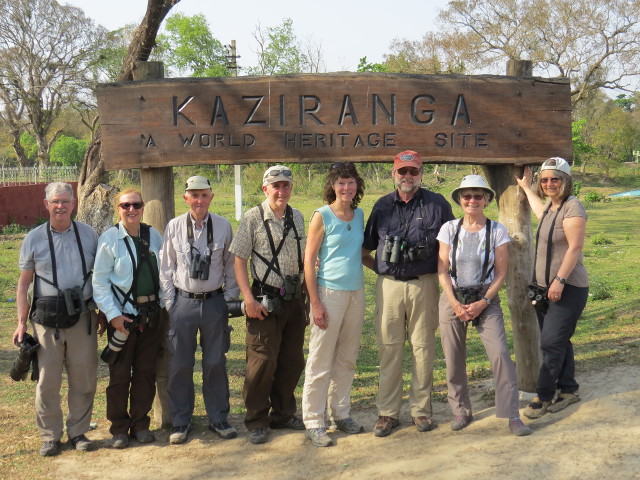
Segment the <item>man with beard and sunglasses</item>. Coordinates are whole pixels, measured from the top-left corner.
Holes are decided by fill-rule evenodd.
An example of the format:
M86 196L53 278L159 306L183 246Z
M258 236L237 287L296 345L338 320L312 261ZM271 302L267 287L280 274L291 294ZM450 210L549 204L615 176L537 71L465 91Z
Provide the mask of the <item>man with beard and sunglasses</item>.
M405 339L409 341L412 351L413 366L409 398L410 413L418 431L425 432L433 429L431 397L435 348L435 334L438 324L438 285L437 270L438 244L436 237L442 225L454 218L451 207L443 196L421 187L423 170L421 157L415 151L407 150L395 155L392 174L397 190L377 200L366 224L363 246L363 264L378 274L376 286L376 329L378 340L380 373L377 405L379 418L374 428L374 436L386 437L398 426L403 392L402 363ZM370 253L375 250L375 259Z

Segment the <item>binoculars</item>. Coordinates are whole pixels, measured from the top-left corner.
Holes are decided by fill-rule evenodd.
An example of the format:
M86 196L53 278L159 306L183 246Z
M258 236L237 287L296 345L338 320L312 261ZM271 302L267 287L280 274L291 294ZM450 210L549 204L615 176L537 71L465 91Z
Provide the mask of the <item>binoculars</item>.
M211 262L211 254L208 249L203 259L201 254L197 253L192 257L190 265L189 274L190 278L195 279L208 280L209 276L209 269Z
M69 316L80 315L85 313L89 311L88 307L84 298L83 290L81 286L78 286L62 290L63 295L67 312Z
M386 235L385 238L382 253L382 261L385 262L395 264L399 263L402 259L402 251L406 243L400 236L396 236Z

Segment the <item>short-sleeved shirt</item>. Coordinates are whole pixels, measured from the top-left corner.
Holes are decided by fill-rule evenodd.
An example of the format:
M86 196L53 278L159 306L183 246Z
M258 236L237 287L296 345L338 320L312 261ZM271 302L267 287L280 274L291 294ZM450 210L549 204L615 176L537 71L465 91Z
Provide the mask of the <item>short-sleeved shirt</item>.
M452 279L453 287L468 287L480 285L485 258L486 240L486 227L476 232L468 232L461 226L456 248L456 279ZM488 263L487 268L488 273L483 284L487 285L492 282L494 277L495 249L500 246L511 241L506 228L500 223L492 221L491 226ZM456 219L448 222L442 226L437 238L441 242L452 247L455 236L460 220ZM449 253L449 266L453 265L453 247Z
M23 271L34 271L37 277L34 281L34 295L37 297L58 295L59 291L41 278L53 283L53 271L47 229L51 230L56 265L58 289L62 290L84 285L83 291L85 299L91 298L92 294L91 281L84 278L81 258L73 223L63 232L59 232L51 228L48 222L33 229L25 238L21 248L19 260L19 268ZM76 221L86 265L87 273L93 268L98 242L98 235L92 227L81 222Z
M279 289L284 283L283 278L288 275L302 275L299 260L305 252L306 238L303 214L298 210L292 207L292 212L295 229L290 228L282 248L277 257L281 275L278 275L272 268L265 281L263 280L268 266L264 261L254 254L255 253L270 261L273 256L264 222L268 222L273 239L274 245L277 249L283 237L285 226L285 216L279 219L274 214L266 199L261 205L265 216L261 216L258 206L249 209L242 218L230 249L233 254L244 259L250 259L251 269L253 279ZM299 238L299 247L296 239L296 231Z
M437 272L438 243L436 237L442 225L446 222L454 218L450 205L442 195L420 187L413 198L408 202L402 201L398 194L397 190L381 198L375 203L366 225L364 237L363 248L367 250L377 250L374 265L375 272L382 275L391 275L400 280ZM417 247L423 247L424 259L420 260L407 261L403 260L395 264L382 261L382 253L386 235L393 237L398 236L406 241L406 248Z
M553 280L559 269L569 247L563 225L564 218L579 217L587 218L587 213L580 201L575 196L570 196L559 209L553 232L549 281ZM539 224L536 264L536 282L544 285L549 233L556 212L549 210ZM574 269L567 277L567 283L577 287L589 287L587 271L583 263L583 256L581 251Z

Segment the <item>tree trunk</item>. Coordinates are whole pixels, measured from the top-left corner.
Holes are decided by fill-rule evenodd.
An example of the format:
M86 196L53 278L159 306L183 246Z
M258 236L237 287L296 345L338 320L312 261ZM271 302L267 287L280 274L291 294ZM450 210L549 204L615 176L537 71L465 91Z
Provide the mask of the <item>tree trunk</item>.
M29 160L25 151L20 142L21 134L20 130L11 129L11 135L13 140L12 145L17 157L20 167L27 167L29 163Z

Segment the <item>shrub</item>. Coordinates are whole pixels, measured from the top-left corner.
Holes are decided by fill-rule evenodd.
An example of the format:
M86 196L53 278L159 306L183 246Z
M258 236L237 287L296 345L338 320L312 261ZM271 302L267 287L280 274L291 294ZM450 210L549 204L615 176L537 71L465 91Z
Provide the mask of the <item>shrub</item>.
M4 235L13 235L27 233L29 230L29 228L15 223L10 223L12 224L7 225L2 228L1 234Z
M608 285L598 279L592 279L590 282L589 295L592 300L605 300L612 297L612 295Z
M608 245L613 244L613 241L612 241L608 238L602 234L597 234L592 236L591 240L591 244L600 246L603 245Z
M594 203L596 202L600 202L603 198L602 196L597 193L593 192L589 192L591 193L586 194L585 199L586 202Z

